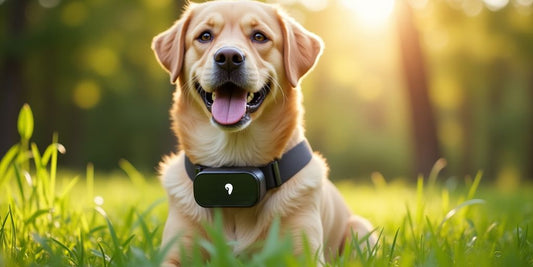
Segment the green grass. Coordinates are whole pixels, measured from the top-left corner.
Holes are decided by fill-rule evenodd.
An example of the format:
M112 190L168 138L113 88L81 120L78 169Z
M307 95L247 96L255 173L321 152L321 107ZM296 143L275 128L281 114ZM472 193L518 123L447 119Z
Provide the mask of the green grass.
M93 166L89 164L85 173L74 173L58 169L58 157L65 149L59 144L57 134L52 139L52 144L41 152L30 140L33 130L33 121L30 107L24 106L19 117L18 129L21 139L0 160L0 266L159 266L167 249L160 247L162 230L166 216L167 206L165 194L155 177L146 178L125 160L120 161L121 173L103 174L95 173ZM441 182L437 177L444 164L441 160L435 166L435 171L426 179L419 178L417 185L405 184L398 180L388 183L378 174L372 175L373 185L356 185L351 182L341 182L337 184L352 210L370 219L377 227L376 231L380 237L378 244L367 251L362 251L354 244L347 244L347 252L337 257L331 266L533 266L533 210L533 186L524 185L512 191L504 191L492 186L483 184L480 173L470 180L447 179ZM274 224L266 240L259 245L256 253L237 255L231 253L231 242L227 242L221 234L221 219L218 215L213 226L207 226L210 240L198 239L193 253L185 266L316 266L316 253L308 249L300 256L292 256L290 239L278 236L279 224ZM201 259L201 249L211 256L207 262Z

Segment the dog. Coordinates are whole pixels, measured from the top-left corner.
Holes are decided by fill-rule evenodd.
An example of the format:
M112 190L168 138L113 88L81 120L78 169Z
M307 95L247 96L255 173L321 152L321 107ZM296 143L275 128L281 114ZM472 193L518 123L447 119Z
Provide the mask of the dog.
M195 186L187 167L187 162L196 166L207 166L211 168L249 166L265 166L300 146L306 150L303 122L303 111L300 81L314 66L323 51L323 40L305 29L277 6L258 2L223 0L198 4L190 3L174 25L152 39L152 48L160 65L170 74L170 82L176 85L171 112L172 126L179 143L178 152L163 159L160 165L161 181L168 195L169 211L163 234L162 247L171 247L165 261L168 266L179 266L182 261L179 251L180 247L190 249L195 236L205 236L204 223L213 221L214 209L200 206L194 194ZM338 255L353 236L368 237L366 244L375 245L377 239L368 220L351 213L338 191L328 178L328 167L324 158L317 153L310 152L307 160L283 183L267 191L255 205L248 207L221 207L224 234L227 239L232 241L234 253L239 254L265 238L274 220L279 217L281 232L292 237L295 254L302 253L305 241L312 250L317 252L319 262L324 262ZM294 168L290 162L284 168Z

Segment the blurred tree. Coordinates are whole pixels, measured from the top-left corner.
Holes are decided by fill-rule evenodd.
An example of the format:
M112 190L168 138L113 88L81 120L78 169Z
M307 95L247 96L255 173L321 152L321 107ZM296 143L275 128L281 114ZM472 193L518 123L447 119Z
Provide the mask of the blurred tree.
M416 172L426 173L441 153L449 161L448 173L462 177L483 168L488 178L511 172L533 177L533 72L533 0L403 0L397 2L397 28L393 28L383 3L393 1L315 0L268 0L280 3L303 25L323 38L327 47L316 68L303 82L306 111L306 128L311 144L328 158L334 178L368 177L371 172L378 171L388 177L409 176L416 162ZM178 18L185 1L161 0L0 0L0 154L15 142L16 115L23 102L31 104L36 122L35 141L38 145L49 144L52 132L57 131L69 154L61 160L70 167L81 168L90 160L99 170L116 168L119 158L125 158L144 171L152 171L162 155L174 150L175 140L169 128L168 114L173 87L155 60L149 45L153 36L169 27ZM361 19L366 16L388 18L380 21ZM368 13L360 10L367 5L374 6Z
M412 126L415 150L414 168L416 172L424 175L428 175L433 165L441 156L437 137L436 122L433 113L433 108L429 98L428 85L424 58L420 43L418 32L413 21L413 13L409 4L404 0L396 0L397 7L396 14L402 65L403 65L404 78L407 84L408 94L411 110Z
M25 87L23 73L23 62L22 57L23 51L22 47L26 29L26 20L25 11L27 7L28 0L17 0L15 1L7 1L0 11L0 13L4 19L0 25L3 24L5 31L0 32L2 41L0 45L0 51L4 51L0 56L0 148L0 155L7 151L7 149L17 141L15 128L17 115L18 111L22 105L22 100L24 97Z

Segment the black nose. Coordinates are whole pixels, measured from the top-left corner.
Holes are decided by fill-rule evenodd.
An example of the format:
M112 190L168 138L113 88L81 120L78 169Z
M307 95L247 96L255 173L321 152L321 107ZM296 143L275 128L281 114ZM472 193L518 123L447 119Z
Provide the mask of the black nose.
M214 54L214 58L215 62L219 67L228 71L231 71L236 69L243 65L245 59L245 55L238 49L234 47L222 47Z

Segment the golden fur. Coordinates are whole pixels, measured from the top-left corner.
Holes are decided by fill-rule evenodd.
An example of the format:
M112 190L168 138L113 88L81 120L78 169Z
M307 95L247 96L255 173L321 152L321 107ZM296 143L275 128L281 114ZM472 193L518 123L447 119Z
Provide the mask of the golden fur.
M164 159L161 165L161 180L169 198L169 213L163 235L163 246L179 235L179 242L188 248L194 235L205 235L200 223L212 221L213 210L198 206L194 200L192 184L184 169L184 154L197 164L214 167L225 166L261 166L277 158L300 142L305 139L302 118L303 113L299 81L313 66L322 52L322 41L274 6L250 1L217 1L200 4L191 4L177 22L169 29L154 38L152 47L162 67L169 72L171 79L177 86L171 111L172 127L179 140L179 152ZM230 240L234 240L234 252L239 253L265 237L273 220L277 215L281 220L281 230L294 236L295 253L301 252L301 234L305 234L312 249L321 251L320 260L326 259L338 253L353 230L361 237L368 234L372 229L368 221L351 214L339 193L327 178L328 168L323 158L316 153L310 163L281 187L269 191L261 202L250 208L223 208L224 235ZM266 81L271 80L273 85L270 92L259 109L251 114L251 122L237 129L220 127L211 121L211 114L204 104L193 83L198 83L207 91L212 90L213 53L225 45L239 48L246 55L245 73L246 91L257 92ZM167 265L180 265L178 246L174 246L167 257ZM266 43L250 42L250 37L257 29L269 37ZM216 38L207 43L199 42L196 37L208 28ZM370 238L371 245L377 241L373 234Z

